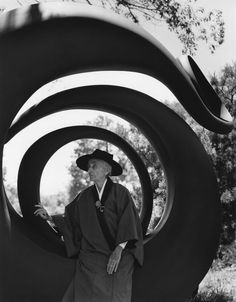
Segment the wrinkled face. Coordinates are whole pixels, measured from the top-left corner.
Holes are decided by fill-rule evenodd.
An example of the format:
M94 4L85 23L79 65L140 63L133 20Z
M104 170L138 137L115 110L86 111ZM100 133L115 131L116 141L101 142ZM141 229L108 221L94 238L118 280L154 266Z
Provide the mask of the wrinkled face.
M108 164L104 161L97 159L91 159L88 164L88 171L90 178L91 181L98 182L104 181L108 174L110 173L111 169L110 165Z

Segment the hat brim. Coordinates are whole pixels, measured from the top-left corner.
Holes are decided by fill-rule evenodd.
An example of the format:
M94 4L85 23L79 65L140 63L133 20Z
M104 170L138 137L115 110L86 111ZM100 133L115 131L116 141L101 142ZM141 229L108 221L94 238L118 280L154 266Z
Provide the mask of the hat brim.
M118 176L122 174L123 170L119 163L113 160L96 157L91 154L88 155L85 155L78 158L76 161L77 166L81 169L85 171L88 171L88 162L92 159L96 159L104 161L108 163L112 168L110 176Z

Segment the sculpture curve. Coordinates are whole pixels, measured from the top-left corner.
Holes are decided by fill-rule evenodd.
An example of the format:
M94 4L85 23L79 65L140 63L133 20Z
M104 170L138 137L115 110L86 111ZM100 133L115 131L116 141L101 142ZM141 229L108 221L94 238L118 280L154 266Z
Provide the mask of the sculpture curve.
M142 222L143 230L145 235L151 217L153 204L152 188L149 175L144 164L136 152L126 141L116 134L105 129L89 126L74 126L60 129L49 133L38 140L27 150L21 162L18 175L18 194L22 212L25 220L40 233L50 241L57 241L56 235L52 236L52 229L40 218L37 219L33 214L35 210L34 205L40 202L39 193L40 181L44 166L52 155L62 146L71 141L86 138L93 138L107 141L119 147L129 158L136 169L139 177L142 189L143 203L140 214ZM42 247L45 242L41 240Z
M145 301L146 297L150 299L165 299L179 301L188 296L204 275L210 264L217 245L219 224L218 218L219 208L216 183L209 159L197 137L186 123L172 111L162 104L142 93L127 88L108 86L92 86L90 87L83 87L62 92L52 97L55 107L59 104L61 100L67 101L67 106L77 100L77 107L86 106L117 113L139 125L139 127L149 139L159 154L165 170L168 183L168 202L173 205L169 209L169 215L157 234L151 237L145 246L146 261L144 267L134 274L133 301ZM161 288L153 286L153 276ZM204 253L200 241L206 242ZM121 105L120 99L125 100L126 108ZM157 266L159 274L155 275ZM44 113L41 107L39 114ZM182 273L185 266L185 274ZM179 278L180 272L183 277ZM168 119L168 128L166 123ZM169 269L172 273L168 273Z
M39 5L34 5L28 8L20 9L12 12L12 24L7 18L2 20L2 29L3 47L2 51L5 55L5 60L11 63L9 67L17 70L17 78L21 78L21 84L29 89L19 94L19 102L24 102L37 88L61 75L94 70L131 70L150 75L165 84L173 93L191 115L201 124L208 129L221 133L228 133L232 128L232 122L228 122L216 115L205 105L205 101L200 97L185 70L160 42L138 26L114 14L89 6L85 6L84 10L76 5L44 3ZM10 48L14 46L10 43L17 44L18 53L24 55L14 58L9 51L5 51L4 45ZM34 13L38 18L33 19L29 11L34 6ZM35 65L37 60L37 74L35 76L31 66ZM25 39L29 40L28 43L17 43ZM215 102L218 107L219 99L215 98ZM76 43L74 37L81 37ZM7 35L3 32L6 27ZM14 24L14 17L18 22ZM38 67L45 67L40 71ZM19 22L20 17L24 22ZM126 45L125 49L120 45ZM24 57L28 57L26 63ZM31 77L26 76L29 72ZM184 91L181 87L185 87Z
M219 199L215 176L208 156L195 134L185 122L167 107L146 95L130 89L111 86L91 86L73 89L53 96L57 101L63 96L71 100L80 95L79 106L102 109L124 117L138 125L151 142L158 153L163 164L168 183L168 206L164 217L156 231L145 245L146 262L143 268L134 273L133 301L159 301L181 302L189 296L208 270L217 247L219 235ZM174 94L196 120L208 129L221 133L228 133L232 128L232 123L222 119L218 110L212 110L200 96L185 70L158 41L137 27L116 17L113 21L107 12L102 15L100 10L88 8L82 13L78 11L66 14L58 13L57 4L34 6L24 11L26 17L19 27L14 28L14 23L1 21L9 27L2 27L0 55L1 66L0 73L0 88L2 100L0 107L1 125L0 129L1 147L5 143L11 122L22 104L40 87L46 83L64 75L91 70L132 70L148 74L164 83ZM26 219L18 217L11 207L7 206L6 196L3 191L0 197L0 232L3 243L0 249L0 264L8 263L8 267L1 271L1 286L0 297L5 301L43 301L47 302L60 301L73 273L73 260L66 259L63 255L63 246L59 254L44 250L28 238L29 226ZM35 120L50 108L45 105L44 109L34 110L19 119L12 128L16 133L27 124L30 119ZM23 15L23 10L10 12L13 21ZM36 10L37 20L31 19L32 14L26 15L31 9ZM55 13L44 15L50 6ZM42 265L47 263L47 277ZM125 107L120 103L120 99L126 99ZM119 47L126 43L126 49ZM220 102L217 98L217 109ZM64 4L63 8L70 7Z

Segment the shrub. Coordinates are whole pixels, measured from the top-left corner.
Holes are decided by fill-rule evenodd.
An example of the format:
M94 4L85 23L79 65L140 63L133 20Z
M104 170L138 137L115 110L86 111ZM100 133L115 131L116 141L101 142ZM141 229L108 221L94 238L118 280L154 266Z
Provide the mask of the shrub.
M191 302L233 302L234 300L235 299L231 296L227 294L222 291L218 290L220 291L215 292L215 291L199 293L196 297L188 301Z

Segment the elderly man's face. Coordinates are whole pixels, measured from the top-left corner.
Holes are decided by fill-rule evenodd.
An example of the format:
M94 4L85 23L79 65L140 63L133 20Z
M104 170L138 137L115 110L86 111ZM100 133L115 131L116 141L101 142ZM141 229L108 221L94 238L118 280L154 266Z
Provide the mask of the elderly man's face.
M99 182L104 181L108 173L107 165L104 161L95 159L93 159L89 161L88 166L88 171L90 178L90 180L95 182Z

